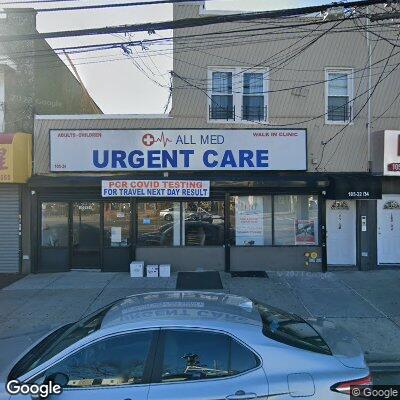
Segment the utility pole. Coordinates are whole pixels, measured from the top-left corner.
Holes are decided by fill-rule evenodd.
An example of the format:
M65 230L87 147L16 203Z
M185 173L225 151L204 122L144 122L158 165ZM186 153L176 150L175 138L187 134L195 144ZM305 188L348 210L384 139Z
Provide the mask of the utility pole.
M367 153L368 163L367 167L369 173L371 169L371 119L372 121L371 114L371 90L372 84L371 61L372 54L371 49L370 34L369 29L370 24L369 13L369 7L367 7L367 22L366 20L367 30L366 34L367 40L368 62L368 91L367 96L368 94L367 102L368 100L367 107Z

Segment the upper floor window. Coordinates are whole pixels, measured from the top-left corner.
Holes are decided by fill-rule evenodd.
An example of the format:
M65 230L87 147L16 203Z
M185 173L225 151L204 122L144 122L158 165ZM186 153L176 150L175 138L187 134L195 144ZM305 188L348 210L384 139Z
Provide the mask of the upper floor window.
M266 96L264 84L264 72L258 72L257 73L251 72L247 72L243 74L243 94L242 117L243 120L254 121L264 121L266 114L266 109L265 100Z
M235 111L233 103L232 80L233 73L231 72L215 71L217 72L212 72L212 92L211 96L212 100L211 109L211 119L222 119L224 120L235 119Z
M326 70L326 121L329 123L349 123L352 119L353 112L352 108L353 102L353 89L352 70Z
M212 68L209 72L209 121L233 121L237 122L248 121L266 121L267 117L267 72L264 70L245 70L238 68L231 68L227 69L221 68Z

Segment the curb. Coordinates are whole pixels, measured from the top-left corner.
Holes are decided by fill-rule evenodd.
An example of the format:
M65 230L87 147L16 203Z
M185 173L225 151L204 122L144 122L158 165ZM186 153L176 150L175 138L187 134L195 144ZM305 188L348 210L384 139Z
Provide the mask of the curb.
M378 372L391 373L391 372L395 373L399 372L400 374L400 361L395 361L391 362L373 362L367 363L369 368L373 372Z

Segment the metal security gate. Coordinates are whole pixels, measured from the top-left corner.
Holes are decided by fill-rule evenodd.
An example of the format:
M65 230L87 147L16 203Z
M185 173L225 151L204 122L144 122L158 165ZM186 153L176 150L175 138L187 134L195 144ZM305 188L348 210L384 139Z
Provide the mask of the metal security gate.
M17 273L20 269L20 234L19 230L20 218L20 197L19 186L17 185L0 184L0 273Z

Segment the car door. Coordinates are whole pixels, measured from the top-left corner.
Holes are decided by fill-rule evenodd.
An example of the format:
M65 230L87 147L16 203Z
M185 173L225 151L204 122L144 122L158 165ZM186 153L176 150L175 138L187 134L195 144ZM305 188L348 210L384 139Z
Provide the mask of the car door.
M110 336L89 344L53 364L28 381L32 383L42 384L50 376L57 374L63 374L68 382L63 388L63 392L59 395L52 395L47 398L51 400L126 400L130 399L139 400L147 400L149 385L150 372L155 352L155 345L158 331L147 330ZM30 396L16 396L15 399L28 399Z
M268 383L259 358L252 350L226 333L197 329L170 329L161 331L158 348L148 400L218 400L222 399L235 400L266 399L268 395Z

